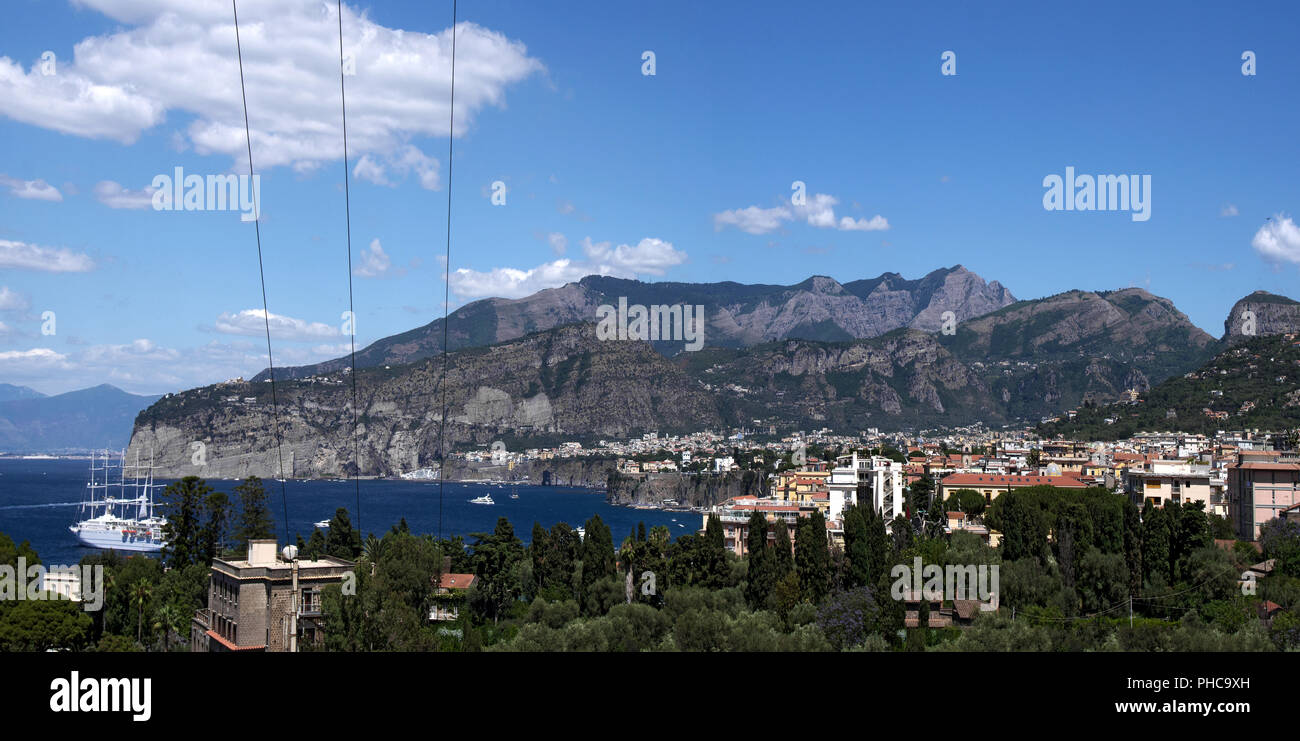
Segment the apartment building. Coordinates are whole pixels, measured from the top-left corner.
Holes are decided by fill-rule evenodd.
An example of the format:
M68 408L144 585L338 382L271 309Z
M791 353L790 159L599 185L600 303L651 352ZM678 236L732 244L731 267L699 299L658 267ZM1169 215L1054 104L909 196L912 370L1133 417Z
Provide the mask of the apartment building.
M871 507L889 523L897 514L905 514L906 504L903 493L906 476L903 464L883 456L859 456L857 452L839 456L826 484L829 498L828 517L837 520L842 519L844 509L851 504ZM859 487L866 487L863 491L869 494L870 502L858 502Z
M1217 501L1213 494L1211 466L1168 460L1152 460L1143 465L1129 468L1124 474L1125 490L1139 507L1150 501L1155 507L1161 507L1170 502L1180 504L1200 501L1208 512L1214 513L1217 506L1221 515L1227 510L1221 500Z
M1265 456L1245 456L1243 451L1242 461L1227 467L1227 489L1232 521L1239 539L1254 541L1258 536L1262 525L1300 502L1300 464L1289 462L1281 462L1283 456L1277 455L1274 461L1259 460Z
M285 560L278 554L276 540L250 540L247 558L242 560L213 559L207 607L196 611L191 623L191 650L195 652L252 651L295 651L300 644L314 644L323 639L319 623L321 615L321 590L328 585L341 583L352 571L354 564L347 560L326 556L313 560Z
M713 508L712 512L703 515L701 532L706 528L710 515L717 515L722 526L725 546L739 557L744 557L748 553L749 521L755 511L762 513L769 524L768 533L768 543L774 543L774 532L772 527L778 519L785 521L792 543L795 538L799 517L810 516L816 507L811 504L802 505L783 501L747 496L733 498Z

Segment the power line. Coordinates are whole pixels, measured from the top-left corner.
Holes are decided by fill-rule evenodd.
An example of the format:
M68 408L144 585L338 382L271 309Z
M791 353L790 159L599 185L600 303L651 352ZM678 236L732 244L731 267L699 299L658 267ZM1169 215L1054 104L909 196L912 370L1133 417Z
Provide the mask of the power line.
M450 102L448 144L447 212L446 229L446 247L444 263L444 314L442 350L443 359L441 384L442 394L438 449L439 465L439 499L438 538L442 539L443 523L443 507L446 466L444 442L447 412L446 380L448 367L448 349L449 294L451 221L452 209L452 171L454 139L454 100L457 10L457 0L453 0L453 9Z
M345 186L345 205L347 244L347 254L349 313L348 312L351 346L351 369L353 438L354 446L354 465L353 478L356 491L357 532L362 532L361 508L359 484L359 440L357 432L358 424L357 408L358 404L355 338L356 320L353 303L352 266L350 218L350 195L346 117L345 73L343 47L342 14L341 0L338 0L339 61L340 65L340 87L342 106L342 122Z
M254 220L257 243L258 262L268 354L268 367L271 381L273 428L276 441L277 455L279 463L279 480L281 491L286 543L289 543L289 531L280 427L278 419L278 407L269 322L269 318L260 234L260 191L256 189L256 184L251 146L251 133L249 122L239 29L236 0L232 0L232 9L234 20L245 126L249 169L250 189L254 189Z

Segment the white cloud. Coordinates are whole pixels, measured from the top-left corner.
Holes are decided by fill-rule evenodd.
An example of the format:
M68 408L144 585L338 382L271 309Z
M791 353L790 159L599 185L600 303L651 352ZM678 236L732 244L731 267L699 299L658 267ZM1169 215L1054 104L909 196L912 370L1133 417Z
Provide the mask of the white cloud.
M842 231L869 231L888 230L889 226L888 222L883 216L877 215L870 220L863 218L856 219L846 216L841 218L838 228Z
M790 220L792 216L790 209L783 207L777 207L765 209L755 206L745 208L725 211L714 215L715 230L720 230L726 226L733 226L748 233L757 235L772 232L779 228L782 222Z
M1300 230L1291 218L1278 214L1268 221L1257 231L1252 240L1252 246L1265 259L1274 262L1286 261L1300 264Z
M115 209L147 209L152 207L152 198L155 188L148 186L139 190L129 190L117 182L105 180L95 184L93 191L96 199L101 203Z
M754 206L724 211L714 215L715 230L721 230L729 225L747 233L757 235L770 233L780 228L784 221L803 221L814 228L829 228L844 231L873 231L890 229L886 217L877 215L869 219L848 217L836 218L834 207L840 202L834 196L818 193L808 197L803 205L795 205L788 199L781 205L769 208Z
M836 226L836 220L833 207L838 204L838 199L830 195L817 193L813 195L801 206L791 206L796 217L804 220L811 226L819 228L831 228Z
M66 249L43 247L25 243L0 239L0 268L10 268L36 270L50 272L87 272L95 267L94 261L87 255Z
M353 268L353 274L363 277L379 277L387 274L391 266L391 261L388 255L384 252L379 239L375 237L367 248L363 249L360 255L360 264Z
M558 287L592 274L630 278L635 278L640 274L662 275L665 269L680 264L686 260L686 253L676 249L670 243L654 238L642 239L636 246L625 245L611 246L610 242L592 243L589 237L582 241L585 262L562 258L526 270L506 267L483 271L461 268L449 275L451 288L458 297L465 299L489 297L520 298L544 289Z
M567 249L567 238L563 233L554 232L547 235L547 240L556 255L564 255Z
M414 172L419 180L421 187L427 190L440 190L439 169L440 164L437 160L426 155L414 146L406 146L399 150L392 159L393 167L405 176L409 172Z
M0 370L4 371L6 375L21 379L24 372L32 372L69 367L67 363L67 356L46 348L36 348L31 350L19 351L0 351Z
M244 122L231 6L224 0L75 0L78 4L101 12L121 24L112 32L85 38L75 45L72 60L60 60L56 75L42 75L35 61L28 70L7 57L0 57L0 115L35 126L84 137L131 143L172 114L189 122L184 135L197 154L226 154L246 167ZM259 167L291 166L302 172L342 157L339 99L338 17L333 4L314 0L262 0L240 7L240 33L254 156ZM343 6L344 51L355 60L356 74L347 78L349 150L356 155L374 154L416 172L424 188L437 188L437 167L428 157L411 155L413 137L448 136L452 28L429 34L384 27L357 10ZM545 69L520 42L473 23L463 22L456 26L455 133L464 134L484 107L504 107L507 88Z
M597 272L582 264L566 259L559 259L528 270L509 268L497 268L484 272L461 268L450 275L451 289L458 296L466 299L487 297L522 298L544 289L556 287L578 280L587 275Z
M215 331L224 334L265 337L268 319L272 340L301 341L317 341L342 336L341 330L337 327L318 322L313 322L272 313L267 314L261 309L248 309L235 313L224 312L216 318Z
M1220 215L1222 217L1234 217L1239 215L1238 208L1233 204L1227 204L1221 208Z
M26 181L12 178L0 173L0 187L8 188L10 194L18 198L56 202L61 202L63 197L59 190L45 181L40 179Z
M364 155L357 162L353 169L353 176L358 179L382 186L390 186L395 185L387 179L385 167L369 155Z
M589 238L583 238L583 251L588 260L602 267L608 266L611 273L618 273L662 275L666 269L684 263L687 254L674 248L672 244L655 238L644 238L636 246L622 245L611 247L611 242L592 243Z
M10 289L8 286L0 286L0 311L24 311L30 307L30 303L26 296Z
M364 155L353 168L353 175L361 180L382 186L395 187L398 183L388 177L389 168L403 178L412 173L416 175L421 187L427 190L440 190L439 161L426 155L415 146L408 145L383 156Z

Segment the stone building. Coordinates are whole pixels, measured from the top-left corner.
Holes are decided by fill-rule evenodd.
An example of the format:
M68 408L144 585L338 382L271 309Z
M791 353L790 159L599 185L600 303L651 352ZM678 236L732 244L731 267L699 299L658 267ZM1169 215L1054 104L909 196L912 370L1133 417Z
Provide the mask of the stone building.
M214 559L210 578L208 606L195 612L191 627L191 650L196 652L245 651L292 651L303 645L316 645L323 637L320 629L321 593L325 586L351 580L354 563L327 555L315 560L286 560L278 554L276 540L250 540L247 558L243 560Z

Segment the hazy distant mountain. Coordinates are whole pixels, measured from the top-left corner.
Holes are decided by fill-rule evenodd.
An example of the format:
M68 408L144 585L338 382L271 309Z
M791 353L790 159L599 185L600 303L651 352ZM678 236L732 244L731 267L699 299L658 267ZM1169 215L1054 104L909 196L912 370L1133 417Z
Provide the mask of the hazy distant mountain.
M0 383L0 402L24 399L42 398L46 395L24 386L20 386L4 383Z
M1263 291L1256 291L1235 303L1224 323L1224 340L1230 344L1236 344L1245 340L1252 336L1263 336L1293 332L1300 332L1300 303L1290 298ZM1252 311L1253 317L1246 314Z
M12 453L46 453L77 452L103 448L124 448L128 442L135 416L161 397L130 394L107 384L53 396L40 396L0 402L0 451Z
M514 300L493 298L472 302L449 315L447 345L452 349L491 345L567 324L594 321L600 304L616 305L624 297L629 305L703 305L706 319L705 344L711 347L743 347L789 338L833 341L872 338L904 326L933 332L941 326L943 312L952 311L959 322L1014 303L1015 297L997 281L989 282L960 265L933 271L920 279L908 280L895 273L841 284L829 277L815 276L791 286L723 282L713 283L647 282L591 275L579 281ZM357 353L357 367L404 364L439 354L442 343L443 319L438 319L424 326L376 341ZM340 370L350 365L350 358L344 357L308 366L277 368L276 378L299 378ZM681 347L682 342L657 342L655 347L670 354ZM251 380L259 381L268 377L265 370Z

